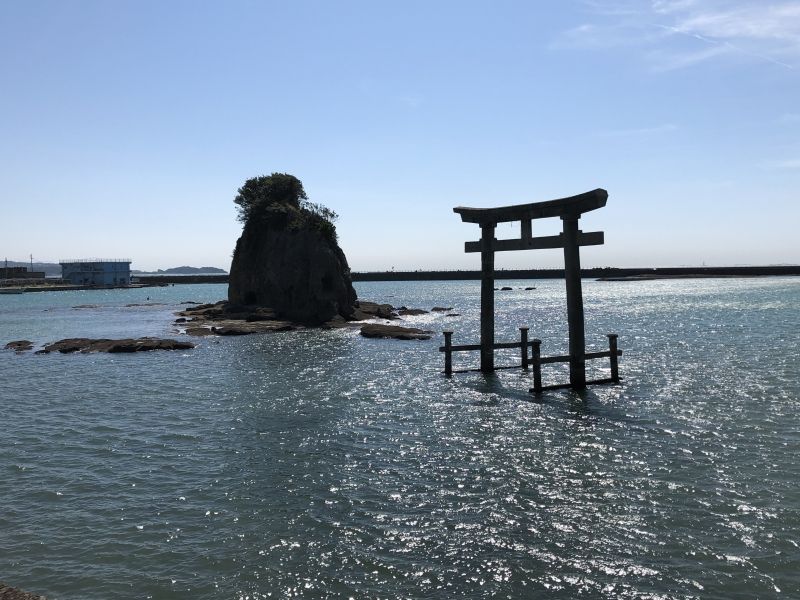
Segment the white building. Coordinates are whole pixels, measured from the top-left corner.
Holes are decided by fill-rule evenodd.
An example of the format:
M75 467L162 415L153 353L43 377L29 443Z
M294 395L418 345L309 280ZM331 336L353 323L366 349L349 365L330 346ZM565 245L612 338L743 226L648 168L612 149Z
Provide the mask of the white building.
M130 269L131 259L71 259L58 261L62 268L62 278L69 283L76 285L101 286L122 286L129 285L131 281Z

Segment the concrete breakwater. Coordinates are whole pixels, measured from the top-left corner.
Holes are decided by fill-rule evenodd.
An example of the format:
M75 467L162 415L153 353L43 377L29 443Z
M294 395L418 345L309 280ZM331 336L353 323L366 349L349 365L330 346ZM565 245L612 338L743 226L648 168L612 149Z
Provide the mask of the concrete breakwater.
M614 268L610 267L581 269L581 277L599 279L638 279L714 277L800 276L800 265L782 265L777 266L705 267ZM356 282L389 281L437 281L480 280L480 270L441 271L395 271L351 272L352 280ZM140 287L206 283L227 284L230 278L226 273L217 275L157 275L137 277L138 283L126 287ZM564 269L508 269L496 271L495 278L501 280L534 279L564 279ZM16 287L21 291L27 292L40 291L54 291L98 289L92 286L53 284L48 283L44 285Z

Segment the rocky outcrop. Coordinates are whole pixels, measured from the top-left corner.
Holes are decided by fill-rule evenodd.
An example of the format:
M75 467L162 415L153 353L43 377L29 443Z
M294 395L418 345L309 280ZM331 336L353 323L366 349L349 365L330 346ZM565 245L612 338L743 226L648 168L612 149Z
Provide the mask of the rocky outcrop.
M128 353L156 350L182 350L194 348L195 344L171 339L163 339L146 337L135 339L105 339L73 338L63 339L45 346L35 354L46 354L56 351L64 354L78 352L84 353L91 352Z
M190 307L176 313L179 317L175 323L186 327L185 333L192 336L234 336L261 333L287 331L301 327L288 321L278 320L276 313L272 309L264 307L235 305L223 300L213 304L204 304Z
M174 322L187 334L193 336L234 336L261 333L289 331L305 328L300 324L278 318L276 311L267 307L235 305L225 301L215 303L192 306L176 313L178 317ZM352 315L347 319L337 315L322 325L327 328L340 328L354 325L353 321L362 321L376 319L398 320L400 315L412 316L428 314L427 310L402 307L396 310L392 305L363 301L357 301ZM387 337L399 339L430 339L429 331L418 329L376 324L369 324L362 327L361 334L365 337Z
M347 259L337 243L332 225L320 216L298 207L278 205L265 209L248 219L236 246L230 271L228 299L232 305L271 307L279 318L298 323L318 325L326 322L337 316L347 319L352 318L357 297L352 284Z

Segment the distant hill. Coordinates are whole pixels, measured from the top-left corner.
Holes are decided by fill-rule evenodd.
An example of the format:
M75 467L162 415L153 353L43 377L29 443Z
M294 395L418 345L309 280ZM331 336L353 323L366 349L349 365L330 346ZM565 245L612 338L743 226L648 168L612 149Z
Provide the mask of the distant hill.
M228 273L222 269L214 267L201 267L182 266L166 269L159 269L151 273L163 274L182 275L223 274ZM144 271L132 270L132 273L145 273Z
M8 267L27 267L28 271L40 272L44 272L46 277L61 277L62 271L60 264L47 262L33 262L33 270L30 262L7 260ZM155 273L167 275L180 275L227 274L227 271L214 267L201 267L181 266L167 269L158 269ZM131 273L137 274L144 273L150 273L150 271L144 271L132 269ZM5 266L5 262L0 256L0 270Z
M60 264L56 263L42 262L33 262L33 268L31 269L31 262L26 262L7 260L8 267L27 267L28 271L39 272L44 272L46 277L61 277L62 271ZM6 264L4 260L0 259L0 269L2 269Z

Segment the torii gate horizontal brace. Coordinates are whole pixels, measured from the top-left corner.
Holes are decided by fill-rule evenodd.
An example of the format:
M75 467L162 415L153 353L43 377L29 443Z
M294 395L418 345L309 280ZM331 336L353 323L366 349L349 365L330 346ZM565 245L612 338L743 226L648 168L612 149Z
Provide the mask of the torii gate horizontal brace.
M606 206L608 195L605 189L597 189L576 196L541 202L492 208L455 207L453 211L461 216L463 222L477 223L481 225L515 221L521 221L521 237L516 239L493 240L491 248L492 252L534 249L564 248L566 243L563 235L532 237L532 220L552 217L579 218L581 214ZM579 231L577 237L578 246L599 245L604 244L604 232L592 232L584 233ZM480 252L485 249L481 241L465 242L465 253Z

